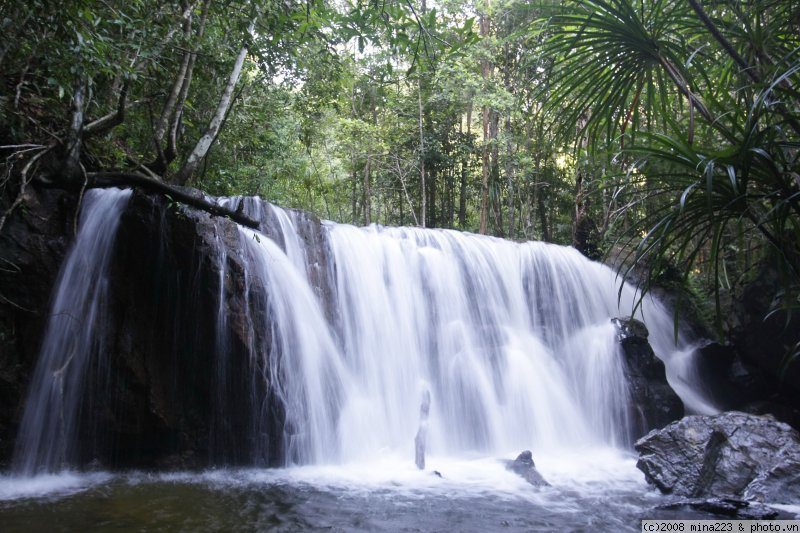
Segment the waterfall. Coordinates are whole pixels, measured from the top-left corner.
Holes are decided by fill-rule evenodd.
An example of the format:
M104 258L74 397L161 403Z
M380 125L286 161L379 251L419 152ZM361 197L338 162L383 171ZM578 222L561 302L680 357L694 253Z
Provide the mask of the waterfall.
M269 380L288 414L283 437L286 464L359 461L409 449L419 424L419 398L430 390L429 450L433 453L452 455L507 454L521 449L550 450L589 445L629 446L632 423L622 356L610 318L629 314L638 300L638 292L626 283L619 292L619 279L610 268L590 261L571 248L535 242L519 243L453 231L323 224L328 256L326 274L333 293L322 300L304 234L294 212L250 204L245 210L266 223L276 242L245 229L239 229L249 254L249 272L270 315L269 322L252 328L272 328L271 345L252 348L253 353L273 357L263 365L271 370ZM651 343L668 364L673 356L692 352L685 338L673 338L673 318L659 302L647 296L636 314L651 327ZM682 381L679 372L669 372L679 392L687 393L695 412L713 412L714 408ZM326 322L325 306L334 308Z
M210 455L222 465L233 455L262 466L277 448L286 465L344 463L374 459L387 454L406 456L413 465L414 437L420 428L420 397L430 397L425 453L434 456L468 457L509 455L530 448L536 453L571 448L629 445L632 424L623 360L611 318L630 314L639 295L605 266L588 260L572 248L536 242L519 243L448 230L348 226L326 222L321 225L299 212L277 208L252 197L219 200L261 222L260 232L238 226L238 247L227 249L218 220L213 234L219 307L207 310L217 328L208 413ZM106 272L118 221L129 194L121 191L93 191L86 197L78 236L59 277L50 318L22 424L15 463L24 472L58 469L74 460L78 421L87 386L86 370L94 359L101 368L104 342L103 307L108 295ZM683 376L692 346L682 337L675 343L672 317L656 299L646 297L636 315L648 325L652 347L665 360L671 382L693 412L714 410ZM231 335L244 346L252 378L249 390L229 384ZM247 436L233 439L229 408L247 406ZM232 311L225 298L232 286L242 292L243 306ZM251 448L232 455L223 448L233 442ZM232 401L233 395L249 395L247 402ZM241 276L237 283L225 283L232 275ZM235 259L241 272L228 266Z
M126 189L89 190L84 197L77 235L57 278L52 303L39 357L29 390L15 451L14 466L19 473L32 474L38 471L52 471L73 464L76 459L79 417L90 366L94 359L103 358L105 348L106 318L105 307L109 293L108 267L121 214L131 194Z

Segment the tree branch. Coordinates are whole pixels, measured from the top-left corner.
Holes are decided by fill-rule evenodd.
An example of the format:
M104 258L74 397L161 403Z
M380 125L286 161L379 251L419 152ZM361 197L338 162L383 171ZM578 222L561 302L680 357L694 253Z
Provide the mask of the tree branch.
M24 167L21 172L20 181L20 189L16 198L9 208L4 213L0 219L0 232L2 231L7 219L13 212L24 200L26 189L33 176L31 173L31 178L28 177L28 173L38 160L53 149L57 145L53 144L41 149L41 151L33 156Z
M178 98L173 113L171 122L169 128L169 134L167 142L167 147L165 155L168 161L172 161L177 155L177 141L178 131L181 121L185 103L192 80L194 66L198 55L197 50L198 45L191 51L188 65L183 77L183 81ZM210 0L204 0L199 27L196 36L194 40L199 43L203 36L206 24Z
M186 50L183 55L178 75L176 77L167 99L165 103L155 129L154 138L159 142L162 140L166 132L173 114L179 95L184 84L192 54ZM191 16L184 23L184 34L188 40L191 35Z
M689 4L712 35L740 68L757 84L762 84L763 80L758 71L745 60L719 30L700 4L695 0L689 0ZM782 103L778 102L775 108L785 119L795 132L800 136L800 125L794 116Z
M64 163L64 174L68 181L72 180L78 175L80 167L80 162L83 140L84 114L86 83L82 76L77 82L72 101L72 117L65 145L66 151Z
M121 89L117 107L115 111L97 119L85 125L83 130L84 136L99 135L105 133L124 122L127 108L143 102L145 100L139 100L127 105L127 97L130 85L130 81L126 80Z
M137 172L119 171L107 171L103 172L87 172L87 188L128 187L135 187L151 192L166 195L176 201L204 211L213 216L226 217L242 225L258 230L259 222L247 216L240 210L232 210L217 204L200 194L193 194L189 190L159 181Z
M176 184L185 184L206 155L221 127L224 118L232 102L234 89L239 80L246 55L248 51L248 43L245 43L240 50L214 115L211 120L208 127L203 135L198 141L183 166L175 176ZM252 36L255 25L255 19L253 19L248 28L248 34Z

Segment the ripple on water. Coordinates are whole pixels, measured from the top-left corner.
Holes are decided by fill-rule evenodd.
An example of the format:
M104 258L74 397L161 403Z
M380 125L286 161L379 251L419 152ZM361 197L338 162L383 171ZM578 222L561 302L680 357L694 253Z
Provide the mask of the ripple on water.
M670 500L647 486L631 455L615 450L589 449L573 454L537 454L536 461L542 474L553 486L536 489L506 469L499 458L460 459L429 457L430 469L421 473L407 460L390 456L369 463L334 466L311 466L280 469L220 469L194 473L188 472L155 473L137 472L122 474L68 472L26 479L0 476L0 521L3 531L69 531L91 529L189 531L249 530L420 531L550 531L554 530L639 531L642 518L684 518L654 509ZM714 518L699 512L686 518ZM443 473L441 478L432 473L433 468Z

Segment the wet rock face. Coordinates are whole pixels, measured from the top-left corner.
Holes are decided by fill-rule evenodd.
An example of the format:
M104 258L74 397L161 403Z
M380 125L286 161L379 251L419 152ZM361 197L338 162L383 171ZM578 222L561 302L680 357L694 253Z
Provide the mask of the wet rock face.
M741 498L771 503L800 504L800 434L789 426L774 419L737 412L728 412L714 417L700 416L689 416L660 430L654 430L636 443L635 447L640 455L637 467L644 472L647 481L666 493L695 498Z
M253 355L255 346L269 346L270 327L253 328L252 322L266 323L269 311L259 298L248 298L248 290L256 290L246 279L248 258L235 223L168 202L165 198L134 193L121 219L109 274L110 285L105 334L101 340L104 356L90 363L81 411L79 464L108 468L151 467L188 468L238 464L274 465L282 462L284 409L263 377L269 373L262 367L270 354ZM76 199L70 192L33 190L24 207L15 211L0 236L0 468L9 465L31 374L36 363L56 277L74 234ZM322 229L317 219L308 217L308 238L321 239ZM324 267L324 256L316 259Z
M37 358L42 335L46 322L51 293L62 261L72 239L76 200L73 194L60 191L28 189L24 203L8 218L0 236L0 468L6 467L10 461L16 435L22 414L25 394Z
M745 344L727 345L711 342L697 350L697 372L704 385L723 409L740 411L760 415L769 415L796 428L800 428L800 395L792 391L792 386L776 368L770 368L770 355L764 360L759 360L759 354L776 350L773 336L776 332L766 334L768 339L760 344L760 333L746 337ZM745 358L748 344L752 345L759 344L763 347ZM779 335L785 339L789 332L783 331ZM786 329L794 327L790 323Z
M83 442L97 443L84 451L83 461L97 460L110 467L153 466L172 468L191 468L219 464L276 464L282 455L281 444L282 411L262 378L265 370L259 367L263 359L250 357L254 335L269 335L269 327L255 331L248 327L248 318L264 322L267 309L255 309L247 297L246 258L235 223L183 207L171 206L162 198L135 193L121 221L111 273L112 280L111 303L112 324L108 339L110 378L89 396L96 397L105 394L114 401L113 409L93 409L85 421ZM260 413L260 419L253 420L251 413Z
M630 396L630 411L634 416L633 425L634 439L638 438L655 428L661 428L683 416L683 403L667 382L665 366L653 351L648 341L649 332L643 323L635 319L628 317L611 319L617 328L617 339L620 344L625 361L625 375Z

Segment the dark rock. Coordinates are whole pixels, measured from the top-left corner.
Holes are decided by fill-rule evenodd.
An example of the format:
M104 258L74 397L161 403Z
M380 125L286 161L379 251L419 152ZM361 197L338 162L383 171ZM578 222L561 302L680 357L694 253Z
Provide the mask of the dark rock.
M762 502L779 502L783 501L800 502L800 462L782 461L769 470L761 474L749 484L744 494L747 499Z
M768 401L773 405L783 404L796 413L789 422L800 429L800 418L797 414L800 409L800 357L796 356L800 341L800 313L784 309L775 309L775 297L782 289L779 272L764 268L753 281L749 283L727 317L730 329L730 336L742 368L747 369L746 375L755 375L763 385L759 390L753 390L743 402Z
M742 406L748 402L763 397L767 387L767 383L762 377L757 369L744 365L737 356L733 347L715 342L710 342L695 349L695 369L698 378L703 384L706 390L716 401L718 405L726 409L743 410Z
M550 485L541 475L536 469L532 456L532 454L529 450L525 450L513 461L507 461L506 468L512 471L525 479L530 484L538 487Z
M796 490L785 491L780 487L791 484L797 478L800 466L800 434L789 426L768 417L761 417L738 412L729 412L716 416L689 416L660 430L654 430L634 445L640 456L636 466L644 472L647 481L666 493L695 498L743 498L767 501L771 503L799 503Z
M797 408L782 402L776 401L764 400L758 401L758 400L746 404L741 407L740 411L761 416L769 416L797 428L800 422L800 413Z
M636 319L628 317L611 319L617 328L618 338L625 361L625 376L627 380L630 397L630 412L637 414L633 423L634 439L638 438L654 428L659 428L683 417L683 402L667 382L665 366L653 351L647 339L649 334L645 325Z
M726 410L735 410L760 415L769 415L796 428L800 426L800 405L794 400L779 391L779 387L766 369L745 360L734 346L711 342L696 350L696 371L700 380L719 406Z
M213 464L240 464L273 465L282 461L283 410L264 380L253 377L265 375L264 358L251 357L251 342L263 341L270 328L252 329L247 317L266 323L266 308L256 308L259 298L249 299L245 290L246 258L235 223L184 207L170 206L165 199L135 192L121 221L112 270L111 327L109 338L111 377L104 385L106 393L115 399L114 409L94 410L94 419L87 417L82 442L97 444L83 452L113 467L141 467L198 468ZM217 327L221 312L227 317L222 330Z
M624 341L640 339L646 341L649 336L649 332L645 324L638 320L628 317L622 318L614 318L612 321L618 329L618 339L622 342Z
M42 335L46 322L51 293L62 261L72 239L77 196L69 192L28 188L23 204L8 218L0 236L0 469L5 468L10 462L16 435L22 414L25 394L37 358Z
M682 511L688 509L718 515L727 519L750 520L767 520L779 518L780 512L772 508L762 505L740 500L728 498L711 498L709 499L686 499L659 506L658 509L676 511Z
M151 467L198 468L214 465L275 465L283 462L285 414L273 388L266 381L269 353L254 355L254 346L270 346L271 327L253 327L253 321L267 324L269 311L266 299L253 297L257 280L247 278L248 256L235 223L169 202L164 197L134 192L120 223L109 274L110 296L107 308L107 329L100 352L107 355L89 363L78 438L82 448L75 466L111 468ZM0 237L0 429L0 468L9 464L25 395L39 349L53 285L73 233L77 197L69 192L32 190L25 204L11 216ZM319 219L297 212L292 215L303 239L313 246L311 274L323 292L331 293L325 246L314 246L325 239ZM264 229L278 236L273 226Z

